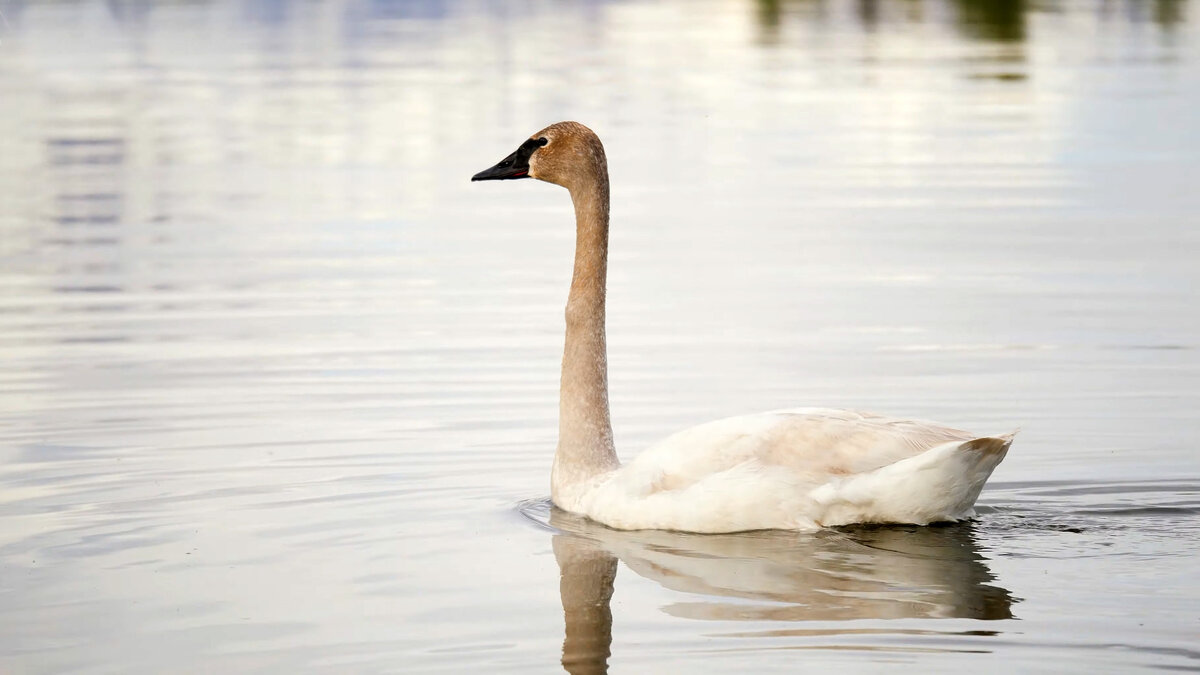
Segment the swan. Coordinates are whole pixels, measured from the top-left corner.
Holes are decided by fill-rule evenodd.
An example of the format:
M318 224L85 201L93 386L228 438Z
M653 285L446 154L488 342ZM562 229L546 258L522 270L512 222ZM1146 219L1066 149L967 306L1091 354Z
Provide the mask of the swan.
M572 199L576 221L576 246L572 279L565 313L566 329L560 388L559 436L551 472L551 500L555 506L619 530L661 529L697 533L726 533L766 529L807 530L861 523L925 524L970 518L981 488L1012 445L1013 434L983 437L931 422L897 419L864 412L818 408L788 409L719 420L675 433L622 466L615 452L608 400L605 307L610 198L606 155L598 135L581 123L566 121L550 125L527 139L508 157L472 177L472 181L533 178L567 188Z

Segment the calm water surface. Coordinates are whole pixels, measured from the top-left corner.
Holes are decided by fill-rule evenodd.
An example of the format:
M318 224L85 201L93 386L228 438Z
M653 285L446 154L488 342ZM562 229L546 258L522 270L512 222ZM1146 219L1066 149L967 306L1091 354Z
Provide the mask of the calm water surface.
M869 671L897 665L925 672L1200 670L1200 264L1200 52L1200 6L1182 0L1012 3L939 0L835 2L340 2L1 2L0 47L0 671L8 673L363 672L726 672ZM1023 429L968 525L711 536L614 532L550 509L545 498L556 433L558 361L573 234L567 194L543 183L469 184L534 130L559 119L581 119L606 139L614 184L609 340L614 426L624 458L676 429L727 415L802 404L852 407L937 420L986 433Z

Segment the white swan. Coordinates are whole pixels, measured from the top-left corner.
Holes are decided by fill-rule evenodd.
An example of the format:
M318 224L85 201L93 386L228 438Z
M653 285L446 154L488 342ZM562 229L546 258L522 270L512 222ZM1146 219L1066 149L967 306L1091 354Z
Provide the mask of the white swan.
M556 506L618 529L658 529L713 533L768 529L807 530L854 523L928 523L973 517L973 505L987 479L1005 456L1013 436L981 437L933 423L893 419L867 413L811 408L787 410L729 418L682 431L653 446L625 466L620 465L614 449L608 401L605 331L605 296L609 218L609 182L604 148L594 132L577 122L559 122L535 134L498 164L473 176L473 181L532 177L568 188L575 208L577 235L574 270L566 312L566 333L560 393L559 439L551 475L551 499Z

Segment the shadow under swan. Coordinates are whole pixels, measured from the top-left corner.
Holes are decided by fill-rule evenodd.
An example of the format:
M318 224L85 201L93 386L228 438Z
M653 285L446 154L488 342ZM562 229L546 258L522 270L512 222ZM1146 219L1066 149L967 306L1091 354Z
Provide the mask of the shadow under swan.
M811 533L764 531L717 535L701 535L663 531L617 531L547 505L538 505L543 514L525 513L554 529L553 548L560 570L560 591L566 626L562 665L572 674L606 672L611 645L612 616L610 607L618 559L637 574L693 598L664 606L665 613L683 618L731 621L835 621L865 619L937 618L1010 619L1015 601L1009 591L997 585L979 550L971 523L931 527L901 526L844 528Z

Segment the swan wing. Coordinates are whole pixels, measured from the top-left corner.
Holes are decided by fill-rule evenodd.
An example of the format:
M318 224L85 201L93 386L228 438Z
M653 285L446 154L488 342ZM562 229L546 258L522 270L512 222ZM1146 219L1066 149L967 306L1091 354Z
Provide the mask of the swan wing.
M768 469L779 468L792 472L797 479L820 484L831 478L863 474L918 454L944 442L972 440L973 434L930 422L896 419L865 412L816 408L800 408L733 417L704 424L676 433L645 451L623 469L629 479L648 494L663 490L679 490L718 473L749 463Z

